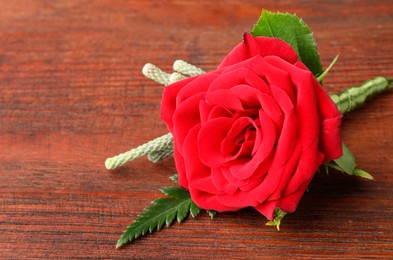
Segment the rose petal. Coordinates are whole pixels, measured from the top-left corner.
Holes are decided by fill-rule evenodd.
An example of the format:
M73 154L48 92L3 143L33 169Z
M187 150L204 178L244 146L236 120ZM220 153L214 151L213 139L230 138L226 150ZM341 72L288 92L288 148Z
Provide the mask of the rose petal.
M298 187L298 188L295 192L285 196L280 199L278 206L281 210L285 212L290 213L294 212L296 210L299 203L304 193L307 188L309 183L305 182L303 185Z
M211 172L212 176L212 180L216 189L223 192L227 194L232 194L237 190L237 186L234 185L229 182L228 181L224 176L222 170L219 168L212 168Z
M242 103L238 96L229 90L224 89L222 90L218 90L210 92L206 94L206 102L211 105L214 106L219 106L227 108L229 110L235 111L239 111L244 110Z
M195 189L214 194L216 194L218 191L212 181L211 174L211 169L202 163L198 158L199 150L198 152L197 137L200 130L200 126L198 125L191 129L185 139L184 148L184 163L187 175L188 182L189 184L189 188L193 187Z
M264 58L263 62L260 62L253 67L253 70L259 75L263 75L266 79L269 85L274 85L282 89L287 95L290 99L293 104L296 104L295 99L294 88L292 84L291 78L288 72L280 68L273 65L268 61L273 58L279 62L289 64L289 63L276 56L270 56Z
M185 101L189 98L194 96L200 93L205 93L208 89L212 81L213 81L220 75L216 74L214 71L209 73L198 76L200 77L195 77L195 79L187 84L182 88L180 89L176 98L176 106L179 107L181 103ZM168 85L165 89L169 87Z
M200 120L201 124L205 123L208 119L211 112L214 107L208 104L207 104L205 100L200 100L199 104Z
M219 190L215 187L217 187L213 182L212 176L207 176L209 177L197 178L192 181L190 186L201 191L212 194L223 193L221 189ZM209 173L211 171L210 167L209 169Z
M229 89L235 86L240 85L248 85L264 93L270 93L270 89L264 80L251 69L251 68L263 58L258 56L251 59L229 67L226 67L220 71L221 75L216 78L210 85L208 92L212 92L218 90L225 89Z
M277 207L278 203L278 201L267 201L265 202L264 202L255 207L256 210L258 211L268 219L271 220L275 219L274 218L274 212Z
M184 159L182 155L180 154L176 144L176 137L174 137L174 159L176 167L178 174L178 179L179 185L186 189L188 189L188 181L185 166Z
M246 179L251 177L260 164L262 164L272 151L276 140L276 131L273 123L267 115L262 111L260 114L261 130L263 137L260 144L256 143L255 144L258 148L251 160L243 161L243 160L235 163L229 168L232 174L235 178L242 179Z
M302 142L303 150L308 148L312 144L319 138L320 126L320 118L318 113L317 106L316 94L314 88L313 81L315 79L311 72L298 69L292 69L290 73L294 86L297 90L296 115L298 122L298 139Z
M279 135L282 128L283 123L284 119L284 115L283 115L282 111L275 100L269 95L265 94L262 94L258 97L262 106L263 111L268 115L275 125L275 126L277 130L277 135Z
M200 101L205 97L205 93L199 93L189 98L183 102L179 106L174 113L173 118L173 124L174 126L171 132L176 137L178 146L177 147L182 154L184 140L190 129L194 127L195 125L200 124L200 118L199 105Z
M233 113L226 108L224 107L218 107L216 106L215 108L214 106L209 115L208 120L211 120L215 118L224 117L231 118L233 117Z
M172 122L173 115L176 109L176 101L177 95L181 88L182 88L189 83L196 79L196 77L191 77L174 83L165 87L161 101L161 117L162 119L166 124L170 131L172 131L173 127L173 120Z
M337 108L333 101L319 83L313 78L313 83L316 93L318 108L319 113L322 119L320 135L319 148L321 152L325 154L324 162L339 158L342 154L342 145L340 133L340 128L342 117L342 115ZM308 70L306 66L302 62L298 61L295 65L297 67L304 70Z
M237 191L235 193L231 194L223 194L217 195L217 198L219 202L227 206L242 208L252 206L254 207L258 205L258 202L250 197L247 192Z
M236 211L242 208L239 207L229 206L223 204L217 199L217 195L209 193L204 192L192 187L190 187L189 192L190 190L191 197L194 203L199 207L208 210L214 210L219 212L232 211Z
M287 61L293 64L298 60L298 56L291 46L287 43L277 38L265 37L253 37L251 34L247 33L244 36L244 40L231 51L224 59L219 66L219 68L232 65L237 63L251 58L255 56L259 55L263 57L273 55L278 56Z
M269 169L267 174L265 176L264 180L257 186L254 189L249 192L250 197L257 201L261 203L267 200L272 193L276 190L280 182L282 176L285 169L285 165L283 165L278 169L273 170Z
M296 171L287 185L284 192L285 195L290 194L298 190L298 188L304 185L304 183L309 183L315 174L318 168L322 163L325 156L317 150L317 141L314 145L310 146L307 150L303 151L299 160L298 166Z
M209 210L209 209L219 211L234 211L240 208L224 205L217 200L217 193L221 193L215 187L212 181L211 173L211 169L202 163L198 158L199 151L198 150L197 137L200 130L200 126L198 125L190 130L185 140L184 149L184 160L186 167L187 174L189 185L189 189L192 200L195 203L201 208Z
M261 106L258 96L262 94L259 90L248 85L242 84L240 85L234 86L234 87L230 89L230 92L237 96L241 102L243 108L245 109L256 108L260 108Z
M245 146L244 148L242 144L240 147L237 143L236 139L239 138L239 135L243 135L243 139L245 134L244 131L246 131L249 126L253 126L254 123L252 119L247 117L241 117L236 120L231 127L226 136L222 141L221 146L221 153L226 156L231 160L235 159L240 156L240 152L246 148ZM249 154L250 156L251 154L251 150ZM256 128L254 124L254 129ZM251 149L252 151L252 146Z
M341 139L339 129L341 122L342 115L341 114L334 103L322 87L311 74L307 68L303 63L299 61L295 63L295 67L290 65L281 63L274 63L276 62L274 58L269 58L271 62L285 70L288 70L293 78L295 79L303 74L309 74L302 77L309 77L309 82L311 81L317 100L318 111L322 119L321 126L320 145L320 149L326 156L324 160L325 162L334 159L339 158L342 154L342 150ZM305 84L303 82L302 86Z
M221 167L221 172L222 170L223 175L228 181L230 183L235 186L240 188L241 187L245 186L249 184L249 179L239 179L233 176L232 172L230 171L228 167ZM239 163L242 163L239 161L247 161L246 159L242 158L238 158Z
M342 150L342 144L339 127L341 123L341 115L334 118L327 119L323 119L321 129L321 133L320 137L319 146L320 151L325 154L324 163L341 157L343 153Z
M289 98L283 90L273 85L272 84L271 88L274 98L284 114L284 120L282 130L280 135L278 138L278 142L276 148L275 156L271 168L272 172L279 168L284 164L285 164L294 148L297 138L297 129L298 125L293 105Z
M249 178L248 180L248 184L238 187L241 191L246 192L247 192L253 189L260 184L263 178L263 176L260 178ZM261 173L266 173L266 171L262 172L261 170ZM259 170L260 169L256 170L259 171Z
M202 162L208 166L213 168L218 167L225 161L225 157L221 151L221 146L222 140L224 140L231 127L233 123L233 119L221 117L213 119L205 123L200 130L197 139L199 154L198 156Z
M277 188L285 169L285 165L290 157L294 148L296 143L297 127L297 123L293 106L289 98L283 90L273 85L271 88L273 96L284 113L285 117L281 134L278 138L278 142L276 146L275 154L270 168L262 183L250 192L250 196L259 201L260 203L266 200Z
M250 190L249 185L254 185L254 180L256 180L259 182L258 185L264 179L270 167L274 156L274 152L271 152L264 160L264 161L259 164L258 167L253 174L249 179L249 183L246 185L241 187L241 190Z
M288 183L294 175L297 169L298 164L302 157L301 149L302 149L301 143L299 141L296 146L294 150L292 151L290 159L289 159L285 165L285 167L281 176L280 177L280 181L274 193L269 196L268 200L276 200L280 199L283 194L284 190L286 193L286 188L288 184Z

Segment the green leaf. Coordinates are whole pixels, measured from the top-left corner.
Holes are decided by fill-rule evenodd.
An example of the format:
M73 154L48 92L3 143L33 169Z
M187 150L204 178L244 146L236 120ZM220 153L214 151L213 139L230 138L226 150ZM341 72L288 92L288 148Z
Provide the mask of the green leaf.
M266 223L265 225L270 226L276 226L277 230L280 231L280 225L282 220L285 216L287 213L283 211L282 211L277 207L274 212L274 216L275 216L273 220Z
M159 190L164 193L166 195L172 197L176 199L190 198L190 193L182 188L178 187L166 187Z
M322 83L323 80L330 70L334 65L337 61L339 56L338 54L333 60L328 67L321 75L317 76L317 78L318 82Z
M355 170L356 165L355 158L352 153L347 146L343 143L342 142L343 155L338 159L334 160L334 161L341 170L348 174L352 175L354 170Z
M200 213L201 209L192 201L191 200L190 210L191 216L194 218Z
M356 169L353 171L353 175L364 178L371 180L374 180L374 177L372 175L365 171L360 169Z
M180 204L178 209L177 212L177 219L178 223L181 223L185 218L188 214L190 210L190 206L191 200L192 199L188 200L188 203Z
M251 31L252 35L257 36L265 36L278 38L285 41L291 45L298 55L300 60L310 69L315 76L322 74L322 67L313 34L309 28L302 19L292 14L279 12L275 13L263 10L260 18Z
M190 211L193 218L201 211L191 200L189 192L179 187L167 187L162 189L162 192L173 198L160 198L153 201L152 205L146 208L144 213L140 214L134 222L130 225L129 225L120 238L117 243L116 248L118 248L127 243L149 232L150 233L155 230L159 230L163 227L164 223L168 226L172 224L176 217L179 223L185 219Z

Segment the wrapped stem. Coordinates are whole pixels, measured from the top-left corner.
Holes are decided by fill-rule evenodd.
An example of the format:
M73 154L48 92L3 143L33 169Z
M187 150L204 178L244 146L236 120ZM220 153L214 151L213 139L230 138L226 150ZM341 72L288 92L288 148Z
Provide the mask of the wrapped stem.
M150 153L148 155L148 160L154 163L158 162L167 157L171 156L173 153L173 145L171 145L159 151Z
M176 60L173 65L174 70L179 72L185 75L194 76L199 75L205 73L203 70L197 67L182 60Z
M350 87L338 94L334 94L330 95L330 96L342 114L346 114L358 108L363 105L366 101L379 94L393 87L393 80L388 78L382 77L377 77L367 81L358 86Z
M164 151L172 149L173 145L173 138L171 133L169 133L150 141L131 150L127 152L118 155L114 157L109 158L105 161L105 165L108 170L112 170L130 161L148 154L150 155L154 161L158 158L162 159L164 156L168 156L171 152L161 153Z

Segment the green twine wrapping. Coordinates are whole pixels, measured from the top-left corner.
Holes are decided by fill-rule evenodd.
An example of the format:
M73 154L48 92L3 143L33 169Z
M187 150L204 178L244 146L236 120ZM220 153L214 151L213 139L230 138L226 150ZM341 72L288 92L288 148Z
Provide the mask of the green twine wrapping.
M182 60L176 60L173 65L173 69L185 75L194 76L206 73L201 69L197 67Z
M108 158L105 162L105 166L108 170L112 170L130 161L148 154L155 160L160 160L160 155L161 157L166 154L161 152L170 149L172 149L173 145L173 138L171 133L169 133L148 142L138 147L127 152L123 153L111 158Z
M383 77L377 77L367 81L358 86L350 87L344 90L340 94L335 94L329 95L332 99L337 106L337 107L342 114L346 114L358 108L363 105L366 101L379 94L393 87L393 80Z

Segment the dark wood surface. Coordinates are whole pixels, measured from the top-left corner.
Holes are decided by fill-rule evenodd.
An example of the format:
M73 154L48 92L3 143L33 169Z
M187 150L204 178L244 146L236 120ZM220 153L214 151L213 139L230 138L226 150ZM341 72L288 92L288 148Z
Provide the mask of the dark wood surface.
M151 62L169 71L174 60L181 58L209 70L214 69L224 56L256 22L262 8L299 14L314 31L322 61L325 68L338 52L341 58L327 78L325 86L331 92L338 92L347 86L380 75L393 77L393 1L387 1L178 1L24 1L0 0L0 258L194 258L244 258L249 259L281 257L339 258L372 257L393 258L393 91L377 98L344 119L342 131L344 140L356 155L360 167L372 173L376 181L367 181L334 172L316 175L296 212L286 217L280 231L265 226L266 219L252 209L220 214L213 221L205 214L142 238L119 250L114 249L116 242L123 230L153 199L162 196L157 188L172 184L168 177L176 171L171 158L159 164L149 164L145 158L139 159L118 171L110 172L103 167L105 159L167 132L158 115L162 86L142 77L141 69L145 63Z

